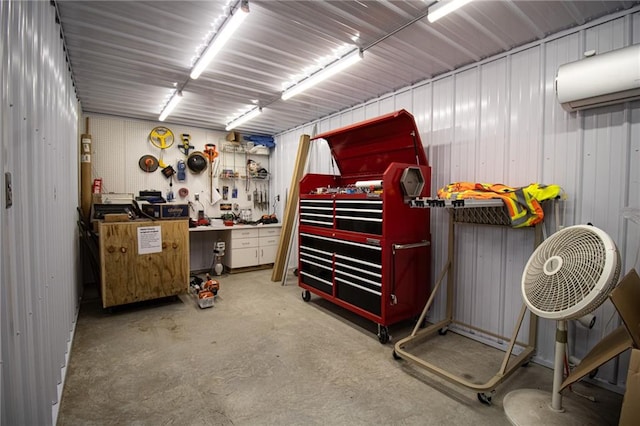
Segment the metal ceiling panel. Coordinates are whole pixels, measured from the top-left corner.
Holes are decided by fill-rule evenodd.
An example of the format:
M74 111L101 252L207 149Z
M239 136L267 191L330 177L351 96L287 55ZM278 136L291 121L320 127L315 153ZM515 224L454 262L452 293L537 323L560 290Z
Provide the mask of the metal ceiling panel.
M432 24L425 17L430 3L421 0L399 1L317 1L249 0L250 13L240 29L197 80L190 80L189 73L197 53L221 22L220 14L229 8L227 1L95 1L57 0L57 7L78 95L84 111L151 120L157 119L172 90L182 87L184 98L166 122L222 130L228 122L257 105L263 107L263 114L237 129L244 133L275 134L396 90L566 29L638 4L630 1L476 1ZM364 60L317 86L287 101L279 99L284 88L349 46L363 48Z

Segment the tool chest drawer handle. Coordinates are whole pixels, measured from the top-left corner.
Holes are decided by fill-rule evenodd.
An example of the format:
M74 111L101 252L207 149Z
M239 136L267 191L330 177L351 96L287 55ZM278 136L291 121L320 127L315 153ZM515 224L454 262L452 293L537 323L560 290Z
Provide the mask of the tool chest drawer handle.
M393 244L393 249L396 250L409 249L427 246L431 245L429 241L422 241L422 242L406 244Z

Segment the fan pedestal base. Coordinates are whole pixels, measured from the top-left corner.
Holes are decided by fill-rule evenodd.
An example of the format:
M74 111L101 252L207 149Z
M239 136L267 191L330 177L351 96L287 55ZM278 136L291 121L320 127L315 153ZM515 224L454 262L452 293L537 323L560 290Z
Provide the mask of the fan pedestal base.
M564 398L562 402L562 407L565 412L557 412L551 409L551 393L538 390L528 389L520 389L508 393L503 400L504 411L511 424L518 426L535 425L556 426L567 426L571 425L582 426L601 425L603 421L598 415L587 408L573 401Z

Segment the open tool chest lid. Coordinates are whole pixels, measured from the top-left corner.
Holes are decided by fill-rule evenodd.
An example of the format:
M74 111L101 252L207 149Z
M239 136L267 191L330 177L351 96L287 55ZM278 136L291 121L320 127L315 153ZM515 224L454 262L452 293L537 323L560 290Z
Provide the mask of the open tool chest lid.
M400 110L395 112L317 135L312 140L325 139L328 143L333 157L343 177L352 176L378 176L382 175L391 162L413 164L428 165L423 146L413 117L407 110Z

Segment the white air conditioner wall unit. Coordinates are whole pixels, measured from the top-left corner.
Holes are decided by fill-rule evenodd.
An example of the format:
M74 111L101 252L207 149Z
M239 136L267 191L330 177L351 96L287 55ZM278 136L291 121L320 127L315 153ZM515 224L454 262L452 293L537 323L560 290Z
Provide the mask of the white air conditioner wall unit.
M588 108L592 108L640 99L640 44L639 44L589 57L578 61L561 65L558 69L555 84L557 98L564 109L571 112Z

